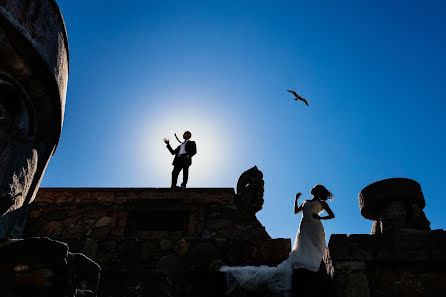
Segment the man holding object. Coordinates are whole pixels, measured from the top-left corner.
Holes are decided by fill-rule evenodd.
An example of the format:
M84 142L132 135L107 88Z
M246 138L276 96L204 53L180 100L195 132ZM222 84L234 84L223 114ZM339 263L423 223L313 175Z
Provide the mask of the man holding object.
M181 188L185 188L188 180L188 173L189 167L192 162L192 157L196 154L197 150L196 149L196 145L194 141L190 141L191 136L191 132L185 131L182 137L186 140L174 150L171 147L168 139L164 138L164 141L167 145L168 150L170 151L172 155L175 155L172 165L174 166L172 173L172 179L171 188L178 188L176 187L178 176L181 170L183 170L183 181L181 184Z

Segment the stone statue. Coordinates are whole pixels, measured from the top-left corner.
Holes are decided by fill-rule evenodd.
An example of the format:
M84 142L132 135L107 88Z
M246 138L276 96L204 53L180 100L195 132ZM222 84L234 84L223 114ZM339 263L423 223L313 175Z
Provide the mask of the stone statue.
M426 217L423 210L426 204L424 198L420 185L415 181L407 178L390 178L373 183L364 188L358 195L361 214L368 219L374 220L371 233L374 234L402 232L414 232L422 230L426 231L430 229L430 223Z
M263 197L264 189L263 173L255 166L241 174L237 183L237 192L235 195L235 203L239 210L250 214L254 214L262 209L264 201Z
M0 0L0 238L21 238L25 224L28 206L33 201L48 162L55 150L60 136L63 120L68 74L68 41L63 18L55 0Z
M0 0L0 239L1 268L0 266L0 296L24 296L23 292L36 292L40 296L96 296L100 266L83 255L69 252L67 244L44 237L40 238L14 239L22 237L30 203L34 200L47 164L58 143L62 127L68 76L68 40L62 15L54 0Z

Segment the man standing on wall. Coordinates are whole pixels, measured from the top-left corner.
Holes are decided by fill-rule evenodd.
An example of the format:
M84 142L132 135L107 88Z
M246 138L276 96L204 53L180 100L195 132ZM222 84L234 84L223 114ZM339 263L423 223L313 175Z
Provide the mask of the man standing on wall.
M194 141L190 141L191 136L191 132L185 130L183 137L185 141L179 146L175 149L174 151L170 145L169 140L165 138L164 141L167 145L168 150L175 156L173 163L174 167L172 173L172 179L171 188L178 188L176 187L178 176L181 170L183 170L183 181L181 184L181 188L185 188L188 180L188 173L189 167L192 162L192 157L196 154L197 150L196 149L196 145Z

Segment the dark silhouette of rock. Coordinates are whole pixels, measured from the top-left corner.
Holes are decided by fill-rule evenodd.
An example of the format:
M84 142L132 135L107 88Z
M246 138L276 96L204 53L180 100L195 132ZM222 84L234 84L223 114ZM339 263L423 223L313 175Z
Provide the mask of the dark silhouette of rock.
M373 220L372 234L390 232L406 232L412 230L430 230L430 223L427 219L423 211L426 203L420 186L416 181L405 178L392 178L379 181L371 184L363 189L358 196L361 213L365 218Z
M263 173L255 166L250 169L244 172L239 178L237 184L237 192L235 196L235 203L240 210L249 214L254 214L262 209L264 201L263 197L264 189Z
M0 244L0 296L80 296L81 293L85 292L96 295L98 285L100 268L97 264L83 255L69 252L68 245L64 243L46 238L31 238L27 239L4 239Z

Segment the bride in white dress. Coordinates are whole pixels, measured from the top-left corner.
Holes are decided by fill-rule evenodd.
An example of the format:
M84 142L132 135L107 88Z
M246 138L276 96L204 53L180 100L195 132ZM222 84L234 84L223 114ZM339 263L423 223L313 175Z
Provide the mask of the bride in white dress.
M226 274L228 294L239 286L248 291L257 291L267 289L272 292L281 293L285 296L290 296L292 287L292 277L293 269L301 268L305 268L312 271L318 271L326 247L325 240L325 233L321 220L326 220L334 218L334 214L326 202L327 199L332 199L333 195L323 185L316 185L311 191L313 198L310 200L304 200L298 207L298 199L303 194L297 193L294 203L294 210L295 214L303 212L292 251L290 253L288 258L275 267L263 266L224 266L219 269ZM324 210L328 213L322 217L318 215Z

